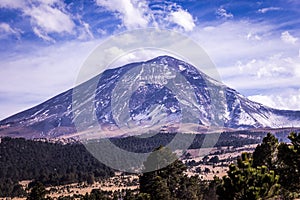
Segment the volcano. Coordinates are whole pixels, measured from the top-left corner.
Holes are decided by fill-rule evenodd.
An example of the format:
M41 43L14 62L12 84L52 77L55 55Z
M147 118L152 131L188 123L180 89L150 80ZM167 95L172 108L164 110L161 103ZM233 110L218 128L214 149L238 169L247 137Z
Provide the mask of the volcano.
M237 129L268 128L300 127L300 111L282 110L268 107L248 99L235 90L208 76L190 64L169 56L162 56L143 62L132 63L113 69L109 69L89 80L42 103L5 119L0 122L0 136L35 138L47 138L66 137L78 134L84 130L77 130L76 121L88 128L95 127L102 131L112 132L124 127L142 130L145 127L158 127L162 130L176 130L176 123L193 124L201 131L200 127L211 127ZM138 78L146 74L148 78L146 81ZM91 123L88 113L95 118ZM164 75L162 79L156 80L162 74ZM96 82L96 87L89 87ZM194 94L191 98L190 93Z

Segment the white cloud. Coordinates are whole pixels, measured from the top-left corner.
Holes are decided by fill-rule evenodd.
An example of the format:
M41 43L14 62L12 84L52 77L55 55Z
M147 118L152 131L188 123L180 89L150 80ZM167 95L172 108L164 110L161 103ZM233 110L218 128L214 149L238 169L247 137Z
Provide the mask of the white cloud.
M289 57L278 54L272 56L264 58L258 59L252 59L247 62L243 62L239 61L234 66L226 68L221 68L220 72L223 77L224 82L228 85L240 91L247 90L258 90L262 89L283 88L300 88L298 80L300 79L300 73L299 69L300 65L300 58L297 56Z
M81 19L80 15L79 18L80 19L78 19L82 27L80 30L80 34L78 38L79 39L81 40L94 39L94 35L91 30L90 24L89 24Z
M297 90L290 89L283 91L279 92L276 94L262 94L250 96L248 98L251 100L262 104L273 108L289 110L300 110L300 103L299 105L300 99L300 91L299 89Z
M75 25L70 16L58 9L45 4L42 4L39 6L31 8L28 8L25 10L25 14L31 17L31 21L33 25L38 27L47 33L61 33L65 32L68 33L72 33L73 30Z
M290 45L282 45L282 41L275 36L270 35L270 33L274 27L264 23L256 23L244 21L225 21L224 23L216 24L204 24L199 26L191 33L191 37L201 45L207 52L217 66L223 67L234 66L238 60L247 61L256 58L256 59L268 57L282 51L291 51Z
M295 44L298 40L298 38L293 36L287 31L281 33L281 37L282 41L286 42L284 43Z
M139 28L143 28L147 27L148 23L150 22L150 18L147 13L149 10L147 3L143 1L139 1L123 0L122 1L118 0L96 0L97 5L102 6L111 11L116 12L118 13L119 17L122 21L124 26L128 29Z
M51 5L58 4L63 5L63 2L59 0L34 0L40 3L45 3L43 4Z
M11 28L9 24L5 23L0 23L0 29L2 32L9 33L14 33L13 29Z
M195 25L194 20L191 14L187 11L180 8L176 11L172 11L170 14L170 18L171 22L172 22L179 25L179 26L183 27L185 31L192 31L194 29Z
M32 0L34 1L26 0L2 0L0 3L0 7L12 9L17 9L21 11L25 16L29 16L34 33L39 37L47 41L55 41L48 35L52 33L57 33L61 34L63 33L72 34L75 27L75 25L70 14L65 11L65 5L62 0Z
M262 39L258 34L254 34L250 32L249 32L247 36L246 35L247 40L261 40Z
M23 0L1 0L0 3L0 7L5 8L15 9L22 8L25 6L25 1Z
M227 12L224 8L220 7L216 12L217 15L226 19L230 19L234 17L232 13Z
M254 69L253 71L255 76L258 78L263 78L272 77L276 78L293 76L295 73L295 67L292 62L291 58L284 58L280 54L272 56L266 60L260 60L246 64L246 68Z
M118 17L122 22L121 26L125 27L127 29L143 28L148 27L170 28L174 28L174 24L180 27L185 31L192 31L195 27L195 20L191 14L180 6L175 3L167 3L163 5L156 5L155 9L151 10L148 4L149 2L145 0L125 0L121 1L117 0L96 0L97 5L105 8L110 11L115 12Z
M259 13L263 13L263 14L268 12L271 11L277 11L282 9L279 7L266 7L268 8L263 8L258 10Z
M50 46L37 48L28 46L16 55L12 52L5 55L2 52L0 62L0 72L1 76L0 97L1 95L0 104L0 119L8 116L14 113L38 104L74 86L81 66L82 64L88 56L91 50L95 48L101 41L97 40L95 40L88 42L73 42L54 44ZM11 106L13 100L15 106Z
M296 44L298 39L287 32L283 32L280 39L275 31L277 26L261 22L241 21L229 20L222 23L211 22L206 24L205 22L198 27L195 26L194 17L180 6L176 5L162 7L162 12L150 10L146 1L119 1L115 0L109 1L103 1L97 0L97 4L100 4L109 10L117 13L125 27L129 29L147 26L169 27L180 26L182 31L190 31L189 35L203 47L217 67L224 82L228 85L243 92L249 89L271 89L275 87L284 89L292 87L299 88L300 68L299 46L289 44ZM24 53L17 56L13 56L9 59L0 59L0 66L9 66L0 70L3 82L0 89L0 93L9 96L20 95L26 104L18 102L26 107L32 106L71 87L75 80L80 65L95 45L91 43L70 43L66 44L53 44L50 48L38 49L37 53L28 55ZM49 0L38 3L31 7L21 8L29 12L25 15L31 17L34 33L46 41L54 41L49 33L73 34L74 30L72 16L66 12L63 5L57 5L61 0ZM77 17L80 27L77 31L79 39L94 38L88 23ZM123 58L123 63L135 61L145 57L140 54ZM11 110L5 110L6 103L1 103L2 116L11 114ZM223 9L219 13L221 17L232 18L232 14ZM282 98L282 106L293 109L292 103ZM0 6L4 5L20 9L15 4L6 3L10 1L1 1ZM10 30L6 25L1 28L6 32ZM273 95L281 95L277 90ZM148 57L157 55L147 53ZM104 35L106 30L99 29ZM66 27L63 21L69 21ZM291 93L291 99L297 93ZM41 19L45 16L48 20ZM22 106L15 105L18 109Z
M276 103L274 101L271 96L261 95L255 95L251 96L248 96L249 99L256 102L260 103L266 106L268 106L272 108L276 108L280 109Z
M47 35L47 33L43 33L43 31L36 27L33 27L33 31L37 36L45 41L52 42L53 42L54 44L55 40Z
M9 35L15 35L19 40L21 32L21 31L17 29L12 28L9 24L5 23L0 23L0 38L3 38Z
M27 108L34 106L74 86L77 82L77 78L83 64L91 53L102 41L100 39L87 42L70 42L62 44L57 43L47 47L39 48L37 52L35 48L29 48L16 56L12 53L5 56L1 55L0 66L6 66L0 69L1 78L0 93L0 111L0 119L2 119ZM151 50L146 49L133 52L131 52L120 57L111 63L110 67L118 67L132 62L143 61L153 58L157 56L166 54L166 52L158 50ZM115 46L114 48L108 49L108 55L117 51L124 52ZM8 100L3 102L3 96ZM91 77L95 76L94 72Z
M222 80L226 85L235 89L246 96L251 95L263 95L268 97L272 95L279 96L285 91L291 88L300 88L299 82L300 78L300 67L299 46L283 42L278 36L278 32L274 32L276 25L267 24L263 22L231 21L225 21L224 23L218 24L204 24L196 28L191 35L194 40L203 47L215 64L220 74ZM282 98L281 104L273 104L266 101L268 106L293 109L296 108L296 101L293 103L288 101L288 98ZM297 92L286 94L290 99L297 95L298 89ZM272 91L267 95L265 91ZM274 87L279 89L273 92ZM258 102L264 103L262 100ZM257 35L260 39L256 38Z

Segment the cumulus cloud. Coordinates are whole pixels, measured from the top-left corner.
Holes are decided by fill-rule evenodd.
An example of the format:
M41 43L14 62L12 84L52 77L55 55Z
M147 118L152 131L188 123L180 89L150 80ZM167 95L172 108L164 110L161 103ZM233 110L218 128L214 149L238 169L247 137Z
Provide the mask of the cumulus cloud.
M258 10L259 13L263 13L263 14L268 12L271 11L277 11L282 9L279 7L266 7L268 8L263 8Z
M260 103L273 108L289 110L300 110L300 103L299 105L300 99L300 89L296 90L298 89L292 90L294 89L289 89L285 91L278 92L278 94L261 94L250 96L248 98L253 101Z
M1 0L0 3L0 7L5 8L16 9L23 8L25 5L25 1L23 0Z
M48 35L55 32L60 34L65 33L72 34L75 27L75 25L70 14L65 11L65 4L60 0L32 0L34 1L26 0L20 0L12 1L4 0L0 2L0 7L12 9L17 9L21 11L24 15L30 17L30 21L32 26L33 31L36 35L44 40L49 41L53 41L55 40Z
M179 9L170 13L170 19L173 23L177 24L183 28L184 28L185 31L192 31L194 29L195 25L194 20L191 14L187 11L180 8Z
M92 40L94 41L77 42L57 43L50 46L39 48L37 52L35 48L29 48L15 56L10 53L0 59L0 66L6 66L1 68L0 67L1 81L2 79L0 90L0 120L12 114L31 107L40 103L72 87L78 82L77 78L83 64L88 57L91 51L101 44L102 40ZM111 63L110 67L118 67L133 62L148 60L160 55L166 54L166 51L144 49L124 55ZM122 51L116 47L107 50L108 55L117 51ZM97 75L94 72L90 77Z
M261 40L261 38L258 34L254 34L250 32L249 32L247 36L246 35L247 40Z
M290 44L298 44L298 38L292 35L287 31L280 33L276 31L277 25L262 22L230 20L223 20L216 22L205 22L195 25L196 18L181 6L174 3L164 3L154 9L150 6L149 1L126 0L122 1L112 0L96 0L97 5L113 12L119 18L126 29L154 26L165 28L173 28L188 31L188 35L202 46L216 65L225 84L234 88L247 95L247 90L257 90L277 88L299 88L300 68L299 46ZM48 48L40 49L34 54L21 53L17 56L10 55L11 59L7 59L5 55L0 56L6 59L0 59L0 65L8 67L0 69L3 83L0 89L1 97L6 96L12 99L22 99L24 107L32 106L72 86L80 65L89 52L95 47L91 44L56 44ZM67 8L62 0L1 0L0 7L19 9L23 15L29 18L33 30L36 35L46 41L55 42L52 33L65 34L75 34L79 40L86 40L94 38L90 22L69 13ZM19 31L10 24L1 24L0 29L4 34L14 34ZM216 13L220 17L227 19L234 18L233 14L221 7ZM142 54L123 57L122 63L130 62L144 58ZM274 91L274 95L262 93L265 101L270 100L277 102L274 107L279 104L279 100L274 100L273 96L280 95L279 91ZM12 110L6 112L5 107L9 102L1 102L0 107L3 115L11 114ZM282 107L293 109L293 104L282 97ZM143 55L148 55L147 59L158 55L147 52ZM106 30L101 27L97 31L102 34L106 34ZM297 91L290 93L290 98L296 95ZM268 10L263 10L259 12L268 12ZM16 108L22 107L16 104Z
M281 39L283 42L291 44L295 44L298 40L298 38L293 36L287 31L283 32L281 34Z
M283 43L280 37L278 37L278 32L274 32L275 25L269 24L263 22L231 21L232 20L221 23L212 25L211 23L196 27L190 36L202 46L215 64L223 82L228 86L237 90L246 96L263 95L271 99L276 96L280 96L282 92L292 88L300 88L299 84L300 74L300 67L299 46L288 43ZM288 98L282 98L281 104L264 103L273 107L294 109L296 105L288 101ZM296 93L285 94L291 98L298 93ZM275 87L279 90L274 91ZM272 91L267 94L266 91ZM265 103L263 101L258 102Z
M244 61L245 60L250 60L254 58L258 59L273 55L283 50L287 52L286 45L281 45L282 41L276 37L278 36L270 36L270 33L274 27L270 25L263 23L258 23L243 21L230 21L232 20L217 24L206 24L200 25L191 33L191 37L201 45L207 52L217 66L223 67L230 66L234 66L238 60Z
M256 59L252 59L246 62L238 61L233 67L225 68L228 71L223 72L224 69L219 70L222 75L223 73L224 82L230 86L240 91L249 90L273 89L274 88L286 88L299 87L298 81L300 78L299 68L300 66L300 59L296 55L292 57L277 54L266 58Z
M232 13L226 11L224 8L220 7L216 12L216 14L220 17L227 19L230 19L234 17Z
M286 58L279 54L272 56L265 60L253 60L248 63L244 66L243 67L246 68L245 70L250 69L255 69L254 75L258 78L265 78L272 77L276 78L283 77L290 77L294 75L295 73L296 66L293 65L293 60L290 58ZM241 70L244 70L243 68L241 67Z
M17 29L12 28L9 24L5 23L0 23L0 38L6 38L4 37L11 35L15 35L19 40L20 36L21 31Z
M174 28L174 25L181 28L185 31L192 31L196 25L195 24L195 20L191 14L187 10L183 9L179 4L173 3L168 2L165 4L155 6L155 9L151 9L149 6L149 2L145 0L140 1L134 0L125 0L121 1L117 0L96 0L97 5L105 8L110 11L115 12L118 17L122 22L121 25L128 29L140 28L151 27L170 28Z
M38 6L30 8L26 8L24 11L25 14L31 17L31 22L34 26L39 28L45 32L46 33L61 33L65 32L68 33L72 33L73 30L75 25L73 21L68 14L65 13L59 9L53 7L48 4L42 4Z
M145 1L141 1L121 0L123 1L115 0L96 0L97 5L104 7L109 10L117 13L119 18L121 19L123 24L127 29L138 28L146 28L151 19L148 14L147 14L149 10L148 5Z
M17 0L13 1L7 0L2 0L0 3L0 8L16 9L21 12L22 16L28 17L34 34L45 41L51 42L55 42L54 34L59 34L60 36L69 35L77 36L79 40L94 39L94 34L89 23L78 14L72 14L70 10L72 5L65 4L63 0ZM106 10L114 13L117 18L121 20L121 24L118 26L130 30L140 28L152 27L167 28L176 28L180 27L182 31L192 31L195 27L195 19L189 12L176 3L168 2L164 4L158 4L161 9L152 8L149 1L145 0L95 0L96 5L106 9ZM102 33L101 29L98 28Z

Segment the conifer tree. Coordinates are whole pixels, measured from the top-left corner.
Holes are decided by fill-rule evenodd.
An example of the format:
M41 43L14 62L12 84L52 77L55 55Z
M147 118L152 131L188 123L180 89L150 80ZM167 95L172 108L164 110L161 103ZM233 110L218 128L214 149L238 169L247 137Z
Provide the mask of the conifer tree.
M267 199L274 198L278 196L280 185L278 184L279 176L274 174L276 173L272 170L270 170L265 166L261 166L253 167L252 159L249 153L243 153L241 157L236 164L231 164L229 168L228 175L223 177L223 179L217 189L217 193L220 200L246 200Z

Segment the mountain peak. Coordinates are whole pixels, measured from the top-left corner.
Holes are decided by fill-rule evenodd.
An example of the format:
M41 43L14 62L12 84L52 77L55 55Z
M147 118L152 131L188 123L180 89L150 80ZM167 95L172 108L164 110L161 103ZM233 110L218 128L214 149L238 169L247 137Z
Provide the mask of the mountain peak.
M203 73L198 71L195 67L183 61L168 55L162 55L147 61L133 64L128 64L122 67L111 69L99 80L96 92L88 89L84 91L82 99L89 100L91 96L95 96L92 103L95 107L89 112L95 112L98 123L97 127L109 134L123 134L116 131L119 127L113 114L112 109L112 92L127 71L131 69L131 66L143 69L144 63L161 63L174 69L183 76L191 87L194 94L192 98L186 94L187 90L185 85L175 83L177 88L173 90L163 85L155 84L147 84L139 87L132 93L128 102L122 101L120 108L127 106L129 109L129 113L124 115L123 122L144 131L143 127L160 125L165 123L164 127L169 131L177 131L176 124L185 122L182 116L184 113L182 105L187 109L189 118L194 118L194 124L187 125L189 131L193 132L201 130L201 127L208 127L212 125L212 121L221 120L223 123L221 128L258 128L269 127L276 128L300 126L300 111L285 111L273 109L251 101L241 95L236 91L217 82ZM72 108L73 104L72 100L73 88L52 98L30 109L17 114L0 122L0 136L23 137L30 138L72 136L77 135L74 120L80 115L81 111L87 109L85 101L81 102L75 112ZM213 99L215 94L222 94L224 98L218 99ZM127 87L131 88L133 83L127 82ZM136 77L132 77L128 80L135 80ZM88 81L82 84L90 84Z
M177 59L169 55L165 54L166 55L161 55L153 58L145 62L154 61L160 60L164 59L175 60L180 60L178 59Z

